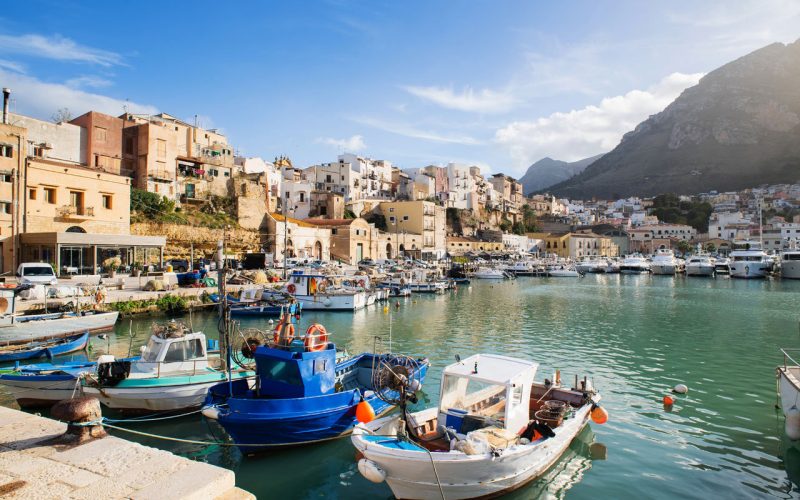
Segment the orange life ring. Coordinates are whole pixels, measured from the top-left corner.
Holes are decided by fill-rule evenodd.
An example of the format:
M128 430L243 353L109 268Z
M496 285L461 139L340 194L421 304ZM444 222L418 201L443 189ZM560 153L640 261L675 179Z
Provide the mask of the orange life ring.
M275 344L279 343L281 335L284 325L286 325L286 329L287 333L286 338L287 343L290 343L294 337L294 331L295 333L294 325L291 323L286 324L282 319L278 324L274 331L273 340Z
M296 287L294 284L290 284L287 286L287 290L290 294L294 294L296 291Z
M327 347L328 339L328 335L324 326L318 323L314 323L307 330L304 342L305 346L309 351L314 352L323 350Z

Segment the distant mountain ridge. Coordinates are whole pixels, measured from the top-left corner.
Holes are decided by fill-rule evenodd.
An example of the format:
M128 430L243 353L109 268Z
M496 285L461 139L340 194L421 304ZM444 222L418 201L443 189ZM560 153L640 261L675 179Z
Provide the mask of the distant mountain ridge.
M777 43L764 47L710 72L695 86L687 89L661 112L650 117L624 136L619 145L576 176L551 187L551 191L561 196L577 198L601 197L606 198L634 195L649 196L669 192L689 194L715 189L722 191L741 189L767 183L795 182L800 180L800 55L800 40L787 45Z
M519 179L523 186L523 191L526 196L538 191L543 190L553 185L566 180L575 175L580 173L593 162L603 156L602 154L594 156L573 162L567 162L546 157L537 161L529 167L523 177Z

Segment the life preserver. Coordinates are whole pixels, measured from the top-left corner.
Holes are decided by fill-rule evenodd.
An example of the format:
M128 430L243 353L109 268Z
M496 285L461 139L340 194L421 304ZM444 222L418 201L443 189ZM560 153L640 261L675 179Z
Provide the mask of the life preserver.
M328 335L324 326L318 323L314 323L307 329L304 343L306 348L312 352L323 350L327 347L328 339Z
M320 282L317 287L317 291L320 293L324 293L327 288L327 286L326 282Z
M290 343L294 336L295 329L293 324L291 323L286 324L282 319L278 324L274 331L273 340L275 344L279 343L281 335L284 325L286 325L286 342Z
M358 281L358 285L363 288L364 286L365 288L365 281L362 279Z
M294 284L290 284L287 286L287 290L290 294L294 294L296 291L296 287Z

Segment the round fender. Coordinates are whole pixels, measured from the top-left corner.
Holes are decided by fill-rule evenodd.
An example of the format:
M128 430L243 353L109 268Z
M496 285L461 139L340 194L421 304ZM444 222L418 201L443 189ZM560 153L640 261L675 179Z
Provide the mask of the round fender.
M386 476L386 472L380 468L377 464L372 461L365 458L363 458L358 461L358 469L362 476L371 482L378 483L385 481Z

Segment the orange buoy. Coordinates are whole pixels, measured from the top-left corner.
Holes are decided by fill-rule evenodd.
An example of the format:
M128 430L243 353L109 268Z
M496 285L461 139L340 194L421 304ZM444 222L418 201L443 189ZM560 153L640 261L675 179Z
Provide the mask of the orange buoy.
M669 395L665 395L663 398L663 404L666 406L672 406L674 403L674 398Z
M593 422L599 424L605 424L608 420L608 413L603 407L597 406L591 410L591 417Z
M366 401L362 400L356 407L356 418L358 422L363 423L368 423L375 419L375 414L374 410L370 404Z

